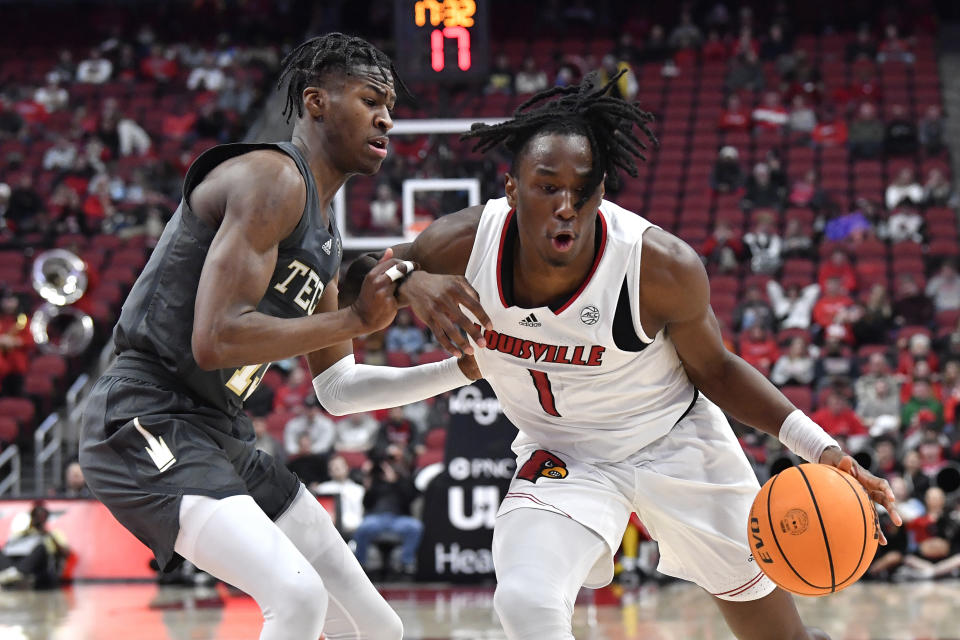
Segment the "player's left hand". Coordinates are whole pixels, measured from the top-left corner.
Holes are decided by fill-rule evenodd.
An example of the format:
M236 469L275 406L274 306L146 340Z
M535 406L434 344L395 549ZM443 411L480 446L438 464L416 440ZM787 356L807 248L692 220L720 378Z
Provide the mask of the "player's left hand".
M870 498L875 502L884 506L894 524L902 527L902 520L896 508L896 501L892 489L887 481L874 475L865 469L849 455L845 454L839 448L831 446L824 451L819 460L820 464L830 465L854 477L863 487ZM880 533L880 545L886 545L887 541L881 528Z

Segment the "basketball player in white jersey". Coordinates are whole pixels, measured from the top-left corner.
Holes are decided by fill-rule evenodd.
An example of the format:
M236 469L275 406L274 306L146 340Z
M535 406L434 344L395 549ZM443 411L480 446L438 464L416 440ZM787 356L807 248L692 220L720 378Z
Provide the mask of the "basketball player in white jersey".
M791 596L764 577L751 553L746 534L748 512L759 485L722 412L777 437L804 459L833 465L853 476L896 518L890 486L855 464L820 427L800 412L759 372L725 349L709 301L708 279L698 256L688 245L638 216L604 200L604 180L614 181L618 167L636 176L635 159L645 147L632 130L636 124L652 139L646 124L652 117L629 103L611 97L590 78L581 86L553 89L533 97L509 121L492 127L476 126L469 135L483 152L501 144L514 156L503 198L438 219L410 245L393 248L395 256L417 262L421 269L407 276L398 291L401 298L415 302L438 274L463 275L476 290L492 324L474 355L480 370L496 392L505 413L520 431L514 444L518 470L498 513L492 550L498 581L494 604L509 639L571 638L572 605L581 586L599 587L612 580L613 558L631 511L636 511L661 548L659 571L697 583L712 596L734 634L742 640L827 638L823 632L803 627ZM316 378L322 401L359 409L362 394L341 391L337 362ZM346 280L354 283L373 260L356 262Z

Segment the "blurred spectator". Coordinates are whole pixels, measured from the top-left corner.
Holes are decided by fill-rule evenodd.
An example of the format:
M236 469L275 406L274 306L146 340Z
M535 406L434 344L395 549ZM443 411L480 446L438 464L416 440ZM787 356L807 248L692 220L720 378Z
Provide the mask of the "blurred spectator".
M8 96L0 95L0 140L20 138L25 132L25 121L15 109L13 104Z
M247 114L257 97L257 91L245 76L235 73L227 77L224 88L217 95L217 106L227 112L243 116Z
M281 462L285 461L286 455L281 444L268 430L268 423L266 417L253 415L251 418L255 436L255 447Z
M784 259L798 258L806 259L812 257L813 243L812 231L807 228L796 218L789 218L786 225L782 242L783 246L781 254Z
M412 465L416 459L425 449L422 443L422 435L413 421L407 418L402 407L394 407L389 410L387 417L380 426L376 441L370 454L372 459L386 458L391 459L402 459Z
M166 137L170 139L181 140L191 137L194 133L194 129L197 119L197 114L187 103L184 99L179 99L174 107L172 111L164 115L161 122L161 133Z
M893 317L892 306L887 293L885 285L877 283L872 286L864 304L854 306L852 318L853 322L851 327L856 345L861 346L865 344L888 344L889 334L893 327Z
M923 243L924 239L923 231L924 219L914 207L903 204L896 209L889 217L886 222L885 229L886 236L892 243L903 242Z
M920 332L911 334L908 339L900 338L897 342L897 346L900 350L897 362L897 372L902 375L924 378L929 378L932 373L939 370L939 357L931 350L931 339L927 334ZM910 392L909 381L905 381L903 388L904 394L901 398L905 401L909 398ZM936 395L940 397L940 388L936 382Z
M931 412L937 424L943 425L943 404L934 396L932 385L928 379L913 379L911 394L909 398L903 405L901 411L901 424L904 428L912 426L915 417L920 412L924 410Z
M379 231L390 234L399 234L401 230L401 225L398 205L394 194L389 184L381 182L376 189L376 198L370 203L370 216L371 226Z
M369 451L373 445L376 435L379 430L379 423L370 413L359 413L346 416L336 422L337 432L336 451Z
M816 211L822 208L826 202L827 196L823 189L820 187L815 170L809 169L799 178L794 182L789 192L788 199L788 205L796 207L808 207ZM788 218L788 224L793 221L799 227L799 221Z
M756 54L751 50L736 56L730 60L729 68L726 78L726 89L731 92L744 90L759 91L763 90L765 86L765 78L762 66Z
M907 527L912 535L915 551L904 558L904 570L901 575L908 579L929 579L946 576L956 577L960 571L960 511L956 505L947 508L946 494L938 487L931 487L925 492L924 499L926 512L909 523Z
M7 219L7 215L9 208L10 197L12 190L8 184L4 182L0 182L0 234L10 231L10 225Z
M102 84L108 81L112 75L113 67L111 61L103 57L99 49L95 49L91 50L90 57L82 61L77 65L76 72L76 80L81 83L98 84Z
M831 241L846 241L859 242L865 239L873 228L870 221L863 209L865 207L860 207L849 213L838 213L827 221L824 227L824 239ZM865 203L862 198L857 204L866 204L869 208L869 203Z
M64 83L69 83L73 81L76 75L76 65L73 60L72 52L68 49L64 49L59 52L57 61L50 73L55 74L59 82Z
M740 357L766 376L770 375L771 368L780 356L778 345L768 330L762 324L753 324L740 337Z
M200 65L196 66L190 73L185 84L189 90L194 90L219 91L225 86L226 77L222 69L218 67L212 54L207 54Z
M744 197L741 202L742 207L747 210L757 208L782 210L785 196L784 189L773 182L771 178L771 168L766 162L759 162L754 165L752 173L747 179Z
M943 376L943 387L942 398L944 406L944 417L945 423L954 426L954 432L956 432L958 415L958 406L960 406L960 360L952 359L945 362Z
M881 64L889 61L900 62L907 64L913 64L915 57L911 50L910 42L899 34L899 30L896 24L891 23L886 25L884 32L884 38L878 47L877 60Z
M737 270L740 262L745 256L745 249L741 239L737 236L728 222L721 220L716 223L713 234L707 238L702 247L700 252L706 264L714 266L721 272L728 272Z
M813 131L812 139L815 145L826 147L837 147L844 146L848 140L848 128L846 123L843 119L838 117L836 110L832 107L825 107L822 112L818 122Z
M850 407L846 397L841 393L833 390L827 394L825 406L819 409L811 415L811 419L818 424L830 435L836 437L843 437L847 439L849 449L856 449L855 445L850 443L851 437L867 436L869 432L856 414Z
M20 177L18 182L12 185L7 211L5 216L7 220L20 230L32 229L34 220L44 208L44 202L40 195L34 187L32 174L24 173Z
M356 556L361 565L367 567L367 551L369 546L381 534L390 533L400 537L402 544L401 556L402 572L411 577L415 570L416 553L423 531L423 524L417 519L411 516L411 505L416 495L416 489L410 477L409 469L402 463L391 460L382 460L375 464L366 478L366 491L363 501L365 513L360 525L353 534L356 545Z
M329 452L332 448L336 437L336 427L333 421L324 413L316 396L312 394L306 398L304 412L290 419L284 427L284 447L287 454L292 455L303 452L300 444L302 436L306 435L309 439L309 453L322 454Z
M873 468L876 475L888 479L903 472L903 468L897 458L897 439L895 435L891 434L883 434L885 435L874 436L872 442L873 455L874 461Z
M670 57L671 53L671 48L667 41L663 26L659 24L654 24L651 28L643 45L639 53L638 63L660 63Z
M897 104L891 108L891 118L887 123L885 130L884 150L889 155L898 156L915 154L917 148L918 136L916 123L909 118L906 108L902 105Z
M140 73L144 78L158 83L162 85L170 82L177 77L179 70L176 51L173 47L164 48L156 43L150 49L150 53L141 60Z
M830 386L847 386L850 380L854 378L857 371L854 359L847 344L848 340L848 330L840 323L827 326L823 331L824 341L816 364L815 379L818 388L824 388Z
M509 57L505 54L501 54L496 57L489 74L487 83L484 89L484 93L488 95L497 93L504 94L512 94L514 83L514 73L510 65Z
M739 153L735 147L727 145L721 148L712 170L710 180L710 185L713 190L723 193L729 193L735 191L741 187L743 182L743 175L739 160Z
M69 95L66 89L60 86L60 77L55 73L51 72L46 75L46 84L38 89L34 92L34 101L42 105L47 113L53 113L67 107L69 98Z
M681 13L679 24L672 30L668 39L668 44L675 49L679 49L694 48L699 46L703 38L702 33L698 26L693 22L692 16L690 10L684 9Z
M58 497L71 498L92 498L91 494L86 484L82 469L78 461L74 460L69 463L65 469L64 474L64 485L57 492Z
M315 486L315 494L320 495L339 495L339 516L338 527L346 538L351 538L363 519L363 502L365 491L363 486L352 480L349 476L349 467L343 456L335 455L328 461L328 475L330 479Z
M759 57L760 51L760 44L753 34L753 28L751 24L741 24L731 48L731 55L736 56L748 53Z
M774 225L774 218L772 214L764 211L759 213L756 217L756 223L754 229L744 235L743 241L749 251L751 268L754 273L769 274L775 273L781 267L781 238L776 232Z
M524 58L523 64L521 69L516 75L515 81L516 93L523 95L536 93L545 89L548 87L548 81L547 74L542 69L538 68L536 61L531 55Z
M798 94L793 97L787 123L788 130L792 137L792 141L796 143L805 143L810 140L810 137L815 129L817 123L816 114L814 110L807 102L803 95Z
M54 145L47 149L43 156L42 165L44 170L50 171L70 169L74 165L77 155L77 151L76 146L65 137L59 134L55 139Z
M823 295L814 305L812 317L816 324L825 329L834 324L842 325L846 324L848 311L854 304L843 285L841 279L837 277L831 277L824 282Z
M832 279L837 279L844 293L849 294L857 289L857 276L846 251L838 248L831 252L829 260L823 261L819 267L817 280L823 289L829 293L830 288L828 283Z
M768 34L761 45L759 55L761 60L768 62L775 62L781 59L781 57L790 55L793 49L792 45L785 36L783 28L779 23L774 23L769 26Z
M933 320L935 313L933 303L919 287L914 277L910 274L905 273L898 276L896 294L893 307L895 326L921 325L928 327Z
M385 331L386 350L391 351L402 351L412 355L419 353L426 346L426 338L423 330L413 324L413 318L407 309L402 309L397 312L396 321Z
M719 63L726 62L729 56L729 48L721 37L720 32L715 29L711 29L708 33L705 41L701 49L701 58L704 63Z
M205 103L200 106L198 116L195 124L194 131L198 137L211 139L221 142L228 142L228 132L229 123L224 112L217 107L215 102L210 101Z
M274 392L274 409L288 411L304 407L308 398L315 396L312 381L298 358L284 381Z
M924 193L924 204L927 206L948 206L952 204L953 196L952 187L943 170L938 167L931 167L928 173L923 187Z
M901 406L898 394L889 377L875 379L870 385L862 385L866 390L863 394L857 393L857 413L872 435L876 436L884 433L898 433L900 425ZM860 378L856 383L860 385Z
M788 351L777 359L770 374L771 381L778 386L789 385L808 385L813 381L814 375L815 362L805 339L801 337L795 337L790 342Z
M894 524L889 514L884 510L877 509L880 527L887 541L886 545L878 546L877 551L864 578L879 580L890 580L901 565L907 553L909 541L907 526L898 526ZM897 501L898 512L901 503L898 496ZM907 519L901 515L902 522L906 523ZM893 477L898 480L902 480L898 477Z
M751 114L751 118L753 126L755 132L760 133L766 132L780 134L789 121L789 115L786 108L782 105L779 94L775 91L769 91L764 94L762 103L755 108Z
M849 145L851 155L857 159L870 159L878 157L883 153L886 130L884 125L877 114L876 108L871 102L863 102L858 109L857 114L849 129Z
M848 88L834 90L834 99L840 104L851 108L856 107L864 103L878 104L883 100L883 90L876 72L876 68L872 60L861 59L852 66L853 81Z
M0 389L3 395L12 396L19 395L34 347L34 342L29 327L29 319L21 305L21 301L12 291L4 290L0 292Z
M936 311L947 311L960 309L960 280L955 263L951 260L945 260L936 274L928 281L925 292L927 296L932 300Z
M312 451L313 442L309 433L300 432L295 449L286 461L287 468L294 473L307 488L315 493L315 488L318 484L327 480L327 453L316 453Z
M894 180L887 188L885 194L885 203L888 210L893 210L905 203L917 205L923 203L924 195L922 186L916 182L913 170L909 167L902 167L898 172Z
M767 284L767 293L780 328L785 329L797 328L808 329L811 321L811 313L820 291L820 286L814 283L801 288L794 284L784 289L780 283L775 280L769 280Z
M733 325L735 330L744 331L754 326L758 326L767 330L772 330L775 323L775 317L773 309L764 299L759 285L751 284L744 290L744 298L736 307L733 314Z
M41 500L33 504L25 529L12 531L0 555L0 586L21 584L39 589L53 588L58 585L65 562L70 553L66 539L60 531L47 529L49 511Z
M722 131L747 131L750 126L750 110L743 105L740 97L736 94L732 94L727 97L725 108L721 113L718 122L718 129Z
M877 52L877 45L873 37L869 24L865 22L860 24L856 33L855 40L847 44L845 57L847 62L851 63L864 55L871 60L875 59Z
M943 116L939 105L934 104L927 107L925 112L918 125L917 135L919 143L927 154L932 155L938 155L944 150L945 124Z
M618 61L612 54L608 54L603 57L600 71L600 81L603 85L608 82L620 72L626 72L617 81L617 83L610 89L611 95L628 101L632 101L638 90L638 86L636 78L629 64L625 61Z

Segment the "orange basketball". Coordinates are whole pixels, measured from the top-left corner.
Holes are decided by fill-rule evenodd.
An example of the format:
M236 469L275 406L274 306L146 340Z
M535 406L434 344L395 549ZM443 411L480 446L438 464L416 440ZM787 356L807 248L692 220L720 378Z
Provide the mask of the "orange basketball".
M786 590L799 595L818 596L841 590L856 582L869 566L877 549L879 538L879 523L871 501L862 487L854 478L828 465L803 464L785 469L764 484L753 503L748 524L748 535L754 559L766 575L776 584Z

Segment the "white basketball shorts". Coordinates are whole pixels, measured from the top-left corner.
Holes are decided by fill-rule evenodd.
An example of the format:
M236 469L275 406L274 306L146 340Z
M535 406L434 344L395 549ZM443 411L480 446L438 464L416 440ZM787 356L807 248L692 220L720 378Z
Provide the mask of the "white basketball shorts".
M584 463L557 451L527 444L517 450L517 472L500 507L498 516L521 507L552 511L572 518L605 539L610 553L598 562L584 584L594 589L609 583L613 576L613 556L618 549L631 512L635 510L652 537L658 541L660 554L659 572L696 583L713 595L726 600L743 601L758 599L770 593L776 586L755 565L748 542L748 515L753 500L761 487L730 427L719 408L701 395L692 409L670 432L622 462Z

